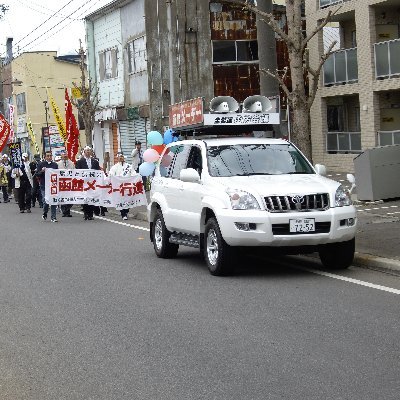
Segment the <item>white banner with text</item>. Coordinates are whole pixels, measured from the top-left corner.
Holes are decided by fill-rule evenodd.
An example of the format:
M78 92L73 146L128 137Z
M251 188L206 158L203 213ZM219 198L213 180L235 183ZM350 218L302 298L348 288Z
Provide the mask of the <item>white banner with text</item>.
M142 205L147 205L147 201L141 176L138 174L134 176L124 177L115 176L109 177L105 176L103 171L87 169L74 169L70 170L60 169L46 169L45 185L45 196L46 202L51 205L76 204L88 204L97 206L114 207L118 210L132 208Z

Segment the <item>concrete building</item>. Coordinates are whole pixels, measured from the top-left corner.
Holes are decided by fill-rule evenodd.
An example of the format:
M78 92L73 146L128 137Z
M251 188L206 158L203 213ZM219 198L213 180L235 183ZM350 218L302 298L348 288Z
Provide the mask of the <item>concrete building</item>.
M50 106L47 90L54 99L63 118L65 118L64 104L65 100L65 88L72 88L72 82L80 82L80 76L79 59L77 55L58 57L56 51L26 52L13 59L11 49L1 71L3 105L4 116L9 119L9 104L14 105L14 122L13 127L17 140L21 141L22 149L32 155L36 152L28 134L27 124L30 120L37 139L41 154L43 150L43 142L42 131L49 126L56 126L56 121ZM82 145L84 145L84 131L81 131ZM78 116L77 109L73 108L78 122Z
M334 18L339 35L339 48L325 63L316 98L311 111L311 120L313 159L314 163L322 163L332 170L347 172L354 171L353 158L366 149L381 145L400 144L400 38L399 34L400 12L400 0L306 0L307 31L311 32L318 22L340 6ZM319 33L317 39L310 42L310 60L312 65L317 65L321 54L329 45L329 35L326 30Z
M240 102L248 96L258 94L276 96L279 92L278 85L273 79L259 75L260 67L276 69L275 46L274 34L257 20L256 16L240 7L220 1L198 0L117 0L85 17L87 40L89 76L99 89L100 99L93 139L97 155L106 159L120 150L129 155L137 139L145 143L147 131L152 130L164 131L169 125L169 105L175 103L203 96L206 108L212 98L218 95L230 95ZM266 1L262 3L266 11L272 10L272 1Z

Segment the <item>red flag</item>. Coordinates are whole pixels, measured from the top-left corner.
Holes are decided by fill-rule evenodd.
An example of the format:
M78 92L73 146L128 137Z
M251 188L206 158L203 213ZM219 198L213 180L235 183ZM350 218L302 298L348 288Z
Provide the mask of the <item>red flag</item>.
M68 90L66 87L65 92L65 100L66 122L66 129L67 139L66 143L68 158L73 161L75 160L75 157L78 152L79 148L79 129L76 120L75 116L72 110L72 105L68 94Z
M7 140L10 134L10 126L9 124L2 114L0 114L0 152L2 151L5 146L7 142Z

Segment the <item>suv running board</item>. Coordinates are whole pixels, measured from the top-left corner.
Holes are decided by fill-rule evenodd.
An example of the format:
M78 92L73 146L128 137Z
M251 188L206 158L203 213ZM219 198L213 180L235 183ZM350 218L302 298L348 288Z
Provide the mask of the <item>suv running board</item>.
M172 233L169 239L169 242L172 243L186 246L190 247L199 248L200 246L199 237L198 235L194 235L174 232L175 233Z

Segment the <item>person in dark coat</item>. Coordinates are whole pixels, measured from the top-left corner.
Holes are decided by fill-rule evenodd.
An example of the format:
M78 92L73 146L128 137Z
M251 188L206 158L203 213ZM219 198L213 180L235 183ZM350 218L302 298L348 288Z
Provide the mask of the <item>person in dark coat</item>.
M49 205L45 199L45 172L47 168L52 169L58 169L58 165L53 161L52 156L52 151L46 151L45 156L45 160L38 164L36 172L36 176L40 178L40 187L42 196L43 206L43 212L42 219L45 220L47 219L47 214L49 209ZM58 222L56 215L57 205L50 205L51 213L51 222Z
M76 169L87 169L100 170L100 166L98 160L92 157L92 150L90 146L86 146L84 149L84 152L81 158L77 161L75 165ZM83 204L84 218L86 220L93 220L93 216L95 208L95 206L87 204Z

